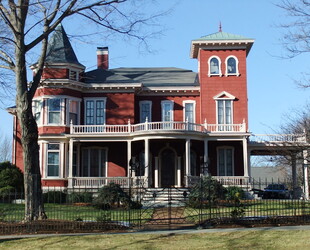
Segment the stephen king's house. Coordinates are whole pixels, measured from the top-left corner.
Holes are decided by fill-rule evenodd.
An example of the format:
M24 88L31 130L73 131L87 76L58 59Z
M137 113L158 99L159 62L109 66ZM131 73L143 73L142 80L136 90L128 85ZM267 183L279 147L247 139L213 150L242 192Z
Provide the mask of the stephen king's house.
M248 38L223 32L218 32L191 41L190 57L198 60L198 73L178 68L109 68L109 52L107 47L97 48L97 69L87 72L76 56L62 26L58 26L49 43L43 78L33 101L33 112L37 121L39 132L40 158L42 181L44 187L50 186L62 188L87 187L100 186L112 181L127 186L130 175L143 182L146 187L186 187L192 185L199 176L209 174L221 179L230 178L241 182L249 177L249 148L247 79L246 60L254 41ZM18 139L19 131L18 123L15 118L15 137L13 155L13 163L23 170L22 155L22 148Z

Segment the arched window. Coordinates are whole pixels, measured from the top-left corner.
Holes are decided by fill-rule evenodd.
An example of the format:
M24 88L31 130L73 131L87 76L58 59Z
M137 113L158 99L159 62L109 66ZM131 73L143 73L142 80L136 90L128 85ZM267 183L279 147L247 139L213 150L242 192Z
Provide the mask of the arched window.
M238 65L238 61L236 57L234 56L229 56L228 58L227 56L226 63L226 76L229 75L239 75Z
M209 74L208 74L209 76L216 75L221 75L221 62L219 58L214 56L209 59Z

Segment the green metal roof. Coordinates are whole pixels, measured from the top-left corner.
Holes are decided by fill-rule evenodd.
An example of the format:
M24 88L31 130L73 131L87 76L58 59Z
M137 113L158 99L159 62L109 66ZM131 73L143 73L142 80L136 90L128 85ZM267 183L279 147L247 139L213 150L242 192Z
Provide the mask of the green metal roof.
M192 41L205 41L222 40L252 40L254 39L249 38L239 35L229 33L225 32L217 32L215 33L201 37L202 38L195 39Z

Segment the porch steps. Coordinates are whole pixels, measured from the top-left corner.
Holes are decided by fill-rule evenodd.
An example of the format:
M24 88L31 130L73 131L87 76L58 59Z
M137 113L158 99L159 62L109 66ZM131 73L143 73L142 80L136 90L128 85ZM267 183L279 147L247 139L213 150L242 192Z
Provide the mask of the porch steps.
M175 207L184 206L188 200L189 190L186 188L146 188L141 202L144 208L145 207L169 207L167 206Z

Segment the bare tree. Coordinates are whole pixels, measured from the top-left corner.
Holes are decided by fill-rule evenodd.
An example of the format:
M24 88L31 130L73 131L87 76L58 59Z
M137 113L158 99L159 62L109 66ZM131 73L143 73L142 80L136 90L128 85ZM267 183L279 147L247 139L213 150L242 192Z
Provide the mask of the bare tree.
M32 113L32 100L41 79L46 54L49 35L64 20L70 17L72 22L77 18L83 18L100 27L101 30L116 32L123 35L133 37L144 42L149 34L142 35L140 31L143 26L148 25L155 19L163 14L148 16L138 10L143 8L146 1L139 1L136 5L134 0L103 0L99 1L83 0L15 0L8 0L6 1L0 1L0 11L1 23L5 28L2 32L0 40L4 46L0 46L0 55L1 67L13 71L15 76L16 94L16 110L21 129L21 141L23 149L24 174L25 192L25 221L28 221L46 218L42 196L41 180L39 164L38 132L36 122ZM41 49L35 72L32 81L28 84L27 73L27 60L34 48L40 44Z
M284 28L285 31L283 37L282 43L288 53L287 54L287 58L292 58L302 54L310 52L310 0L297 0L293 1L289 0L281 0L279 4L275 4L279 7L284 10L287 15L286 23L280 24L280 27ZM309 72L303 72L300 80L296 80L296 83L301 87L306 88L310 88L310 77Z
M11 142L7 136L0 139L0 162L10 161L11 159L11 148L12 150Z

